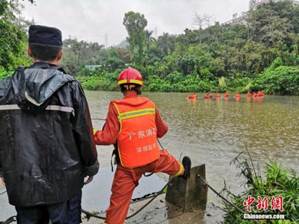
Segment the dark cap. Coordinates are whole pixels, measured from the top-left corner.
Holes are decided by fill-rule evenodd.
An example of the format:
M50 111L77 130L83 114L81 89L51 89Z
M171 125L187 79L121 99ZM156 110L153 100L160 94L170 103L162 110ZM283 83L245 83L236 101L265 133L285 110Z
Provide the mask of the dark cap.
M58 47L62 47L63 43L62 42L62 34L60 30L56 28L52 27L43 26L37 25L31 25L29 28L29 44L33 44L40 45Z

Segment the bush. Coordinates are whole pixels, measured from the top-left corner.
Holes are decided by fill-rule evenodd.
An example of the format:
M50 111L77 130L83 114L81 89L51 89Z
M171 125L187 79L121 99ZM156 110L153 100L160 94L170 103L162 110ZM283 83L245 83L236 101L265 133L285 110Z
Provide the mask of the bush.
M75 77L81 82L82 87L88 90L108 90L113 91L118 89L116 81L118 73L119 72L114 72L116 73L106 73L94 74L87 76L79 76Z
M169 91L178 92L206 92L216 88L214 84L211 81L207 80L202 80L196 76L192 75L183 76L183 75L177 72L175 72L170 74L165 78L161 78L157 76L150 76L150 78L145 82L145 86L144 90L149 91L156 91L171 92Z
M280 67L269 69L268 69L257 78L254 84L254 88L259 90L263 90L267 93L269 94L290 95L299 95L299 66L278 66Z
M3 67L2 69L0 65L0 80L7 77L8 76L9 76L13 73L11 72L6 71Z
M229 79L227 83L228 89L228 90L233 91L239 92L241 93L245 93L251 90L252 90L252 84L254 80L248 77L244 77L244 76L237 75L234 79Z
M268 196L269 202L269 209L264 213L271 214L278 214L280 211L271 210L271 202L272 196L275 197L282 196L283 200L283 207L284 211L280 213L284 214L287 220L260 221L259 223L269 223L278 224L299 223L299 196L298 192L299 186L299 177L296 176L295 172L290 172L284 169L274 162L271 162L267 164L264 177L257 174L252 162L247 159L239 159L238 156L235 160L241 170L241 173L247 180L245 192L239 195L235 195L225 188L225 190L231 198L231 200L236 207L243 208L243 203L249 195L257 200L259 196L263 198ZM231 224L235 223L242 224L248 224L253 222L249 220L243 220L243 216L236 208L226 203L224 209L226 213L224 223ZM255 207L256 203L251 206L251 214L258 214L262 213Z

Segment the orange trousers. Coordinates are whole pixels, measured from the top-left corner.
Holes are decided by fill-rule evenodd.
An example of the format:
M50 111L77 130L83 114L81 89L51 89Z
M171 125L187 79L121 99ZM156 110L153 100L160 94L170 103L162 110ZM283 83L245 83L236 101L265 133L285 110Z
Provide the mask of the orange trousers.
M153 173L162 172L171 175L182 175L184 172L184 168L180 162L176 160L173 156L169 154L167 150L162 150L160 153L160 158L157 160L145 166L132 169L121 167L123 166L118 165L114 178L112 186L112 194L110 200L110 205L107 211L106 216L106 223L111 224L123 224L125 221L131 201L133 192L143 174L148 172Z

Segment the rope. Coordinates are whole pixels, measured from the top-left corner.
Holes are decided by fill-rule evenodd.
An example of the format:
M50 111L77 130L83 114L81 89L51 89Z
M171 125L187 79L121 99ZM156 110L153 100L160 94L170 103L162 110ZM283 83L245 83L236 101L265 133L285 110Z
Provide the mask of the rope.
M4 222L0 222L0 224L9 224L13 222L16 222L17 221L16 217L17 218L16 216L13 216L9 218L5 221Z
M161 143L159 139L157 139L158 142L160 146L164 151L165 149Z
M208 184L206 180L199 175L198 176L203 183L209 187L212 191L213 192L224 201L239 211L239 212L244 213L244 211L232 203L227 199L223 196L222 196L220 192L216 191L212 186Z
M157 195L163 194L165 192L160 193L160 190L159 192L155 192L148 194L145 195L139 198L132 199L131 205L132 204L145 200L156 196Z
M148 202L135 212L131 215L126 218L126 220L131 218L137 215L138 214L157 198L160 195L164 193L164 191L166 188L170 183L170 181L165 184L165 185L160 191L150 194L146 195L141 198L137 198L132 200L132 202L136 202L142 200L144 200L150 198L152 199L148 201ZM222 197L221 193L216 190L212 186L208 184L206 180L204 179L199 175L198 176L203 183L209 187L212 191L214 193L224 201L236 209L241 213L244 213L244 211L238 207L236 206L223 196ZM88 219L92 217L95 218L105 220L105 217L97 215L82 209L82 213L84 213L87 217Z
M126 221L127 220L135 216L141 212L143 210L153 201L160 195L163 194L168 185L169 185L170 181L168 181L160 191L152 193L153 194L146 195L140 198L133 199L132 202L136 202L142 200L144 200L148 198L153 197L148 202L135 212L132 214L126 217ZM87 219L92 218L90 217L99 219L104 220L106 219L106 217L94 214L94 213L87 211L83 209L80 211L86 215Z
M145 208L153 201L161 194L162 194L169 184L169 181L161 190L160 192L159 192L150 200L138 210L134 213L126 218L127 219L129 219L135 216L139 213Z
M81 209L81 212L86 215L87 220L91 219L89 218L94 218L104 220L106 219L106 217L100 216L96 214L90 212L83 209Z

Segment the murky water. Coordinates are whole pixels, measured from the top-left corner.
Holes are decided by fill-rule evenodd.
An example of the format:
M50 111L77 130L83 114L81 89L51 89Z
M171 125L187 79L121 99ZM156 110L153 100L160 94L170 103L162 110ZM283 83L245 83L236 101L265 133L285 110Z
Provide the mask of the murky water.
M228 101L204 101L201 95L195 104L185 100L187 94L177 93L146 93L151 99L155 101L163 117L169 123L169 132L161 141L164 146L178 158L184 155L189 155L192 159L193 165L206 164L208 182L218 190L222 190L224 180L232 191L237 193L243 190L242 184L244 180L238 176L239 171L234 165L230 165L231 160L247 147L256 163L263 169L264 165L271 160L277 161L285 167L299 172L299 97L267 96L263 102L246 102L244 96L241 102L236 102L232 99ZM207 214L190 214L179 216L167 214L174 218L167 221L164 213L168 211L162 198L147 211L145 216L141 214L128 223L168 223L172 224L181 223L215 223L222 220L222 212L208 205ZM95 128L101 128L104 122L96 119L105 118L110 99L122 97L119 93L114 92L88 91L86 92ZM111 146L100 146L98 149L99 159L102 167L110 167ZM209 192L209 204L220 204L219 200L213 193ZM1 211L6 202L0 196L0 203ZM146 222L147 215L157 217ZM161 177L167 180L167 176Z
M299 97L267 96L263 102L246 102L245 98L238 103L231 99L230 101L204 101L200 96L196 103L187 102L185 98L186 94L176 93L146 93L151 99L155 101L163 117L169 125L169 132L162 140L163 145L167 148L175 155L179 157L181 153L192 156L194 166L205 162L207 166L208 177L211 182L217 183L217 177L227 177L232 176L229 171L230 168L229 161L240 152L245 150L246 145L255 160L260 161L261 164L270 160L277 160L285 167L299 171ZM120 94L113 92L86 92L92 113L92 118L105 118L109 101L112 99L120 97ZM93 120L95 127L100 128L103 123L103 121Z
M235 157L247 147L258 167L262 170L266 163L272 160L277 161L283 166L289 169L294 169L298 174L299 170L299 97L267 96L263 102L247 102L244 96L240 102L232 100L226 101L222 100L218 101L204 101L201 94L196 103L188 102L185 98L187 94L179 93L146 93L145 95L155 101L163 117L169 123L169 132L161 141L165 148L167 149L178 158L184 155L189 155L192 159L193 165L206 164L207 175L207 179L210 184L220 191L223 188L225 179L227 186L234 192L239 194L243 189L244 180L238 176L239 172L234 165L230 165L231 160ZM110 92L87 92L93 118L105 118L108 104L111 99L121 97L120 93ZM221 211L209 206L208 210L209 216L204 216L196 217L197 223L214 223L221 221L222 215ZM109 165L110 152L109 147L99 147L99 157L105 167ZM211 192L209 192L209 203L219 205L221 201ZM95 127L100 128L104 122L93 120ZM164 223L183 223L178 220L187 220L177 218ZM195 223L194 220L187 223Z

